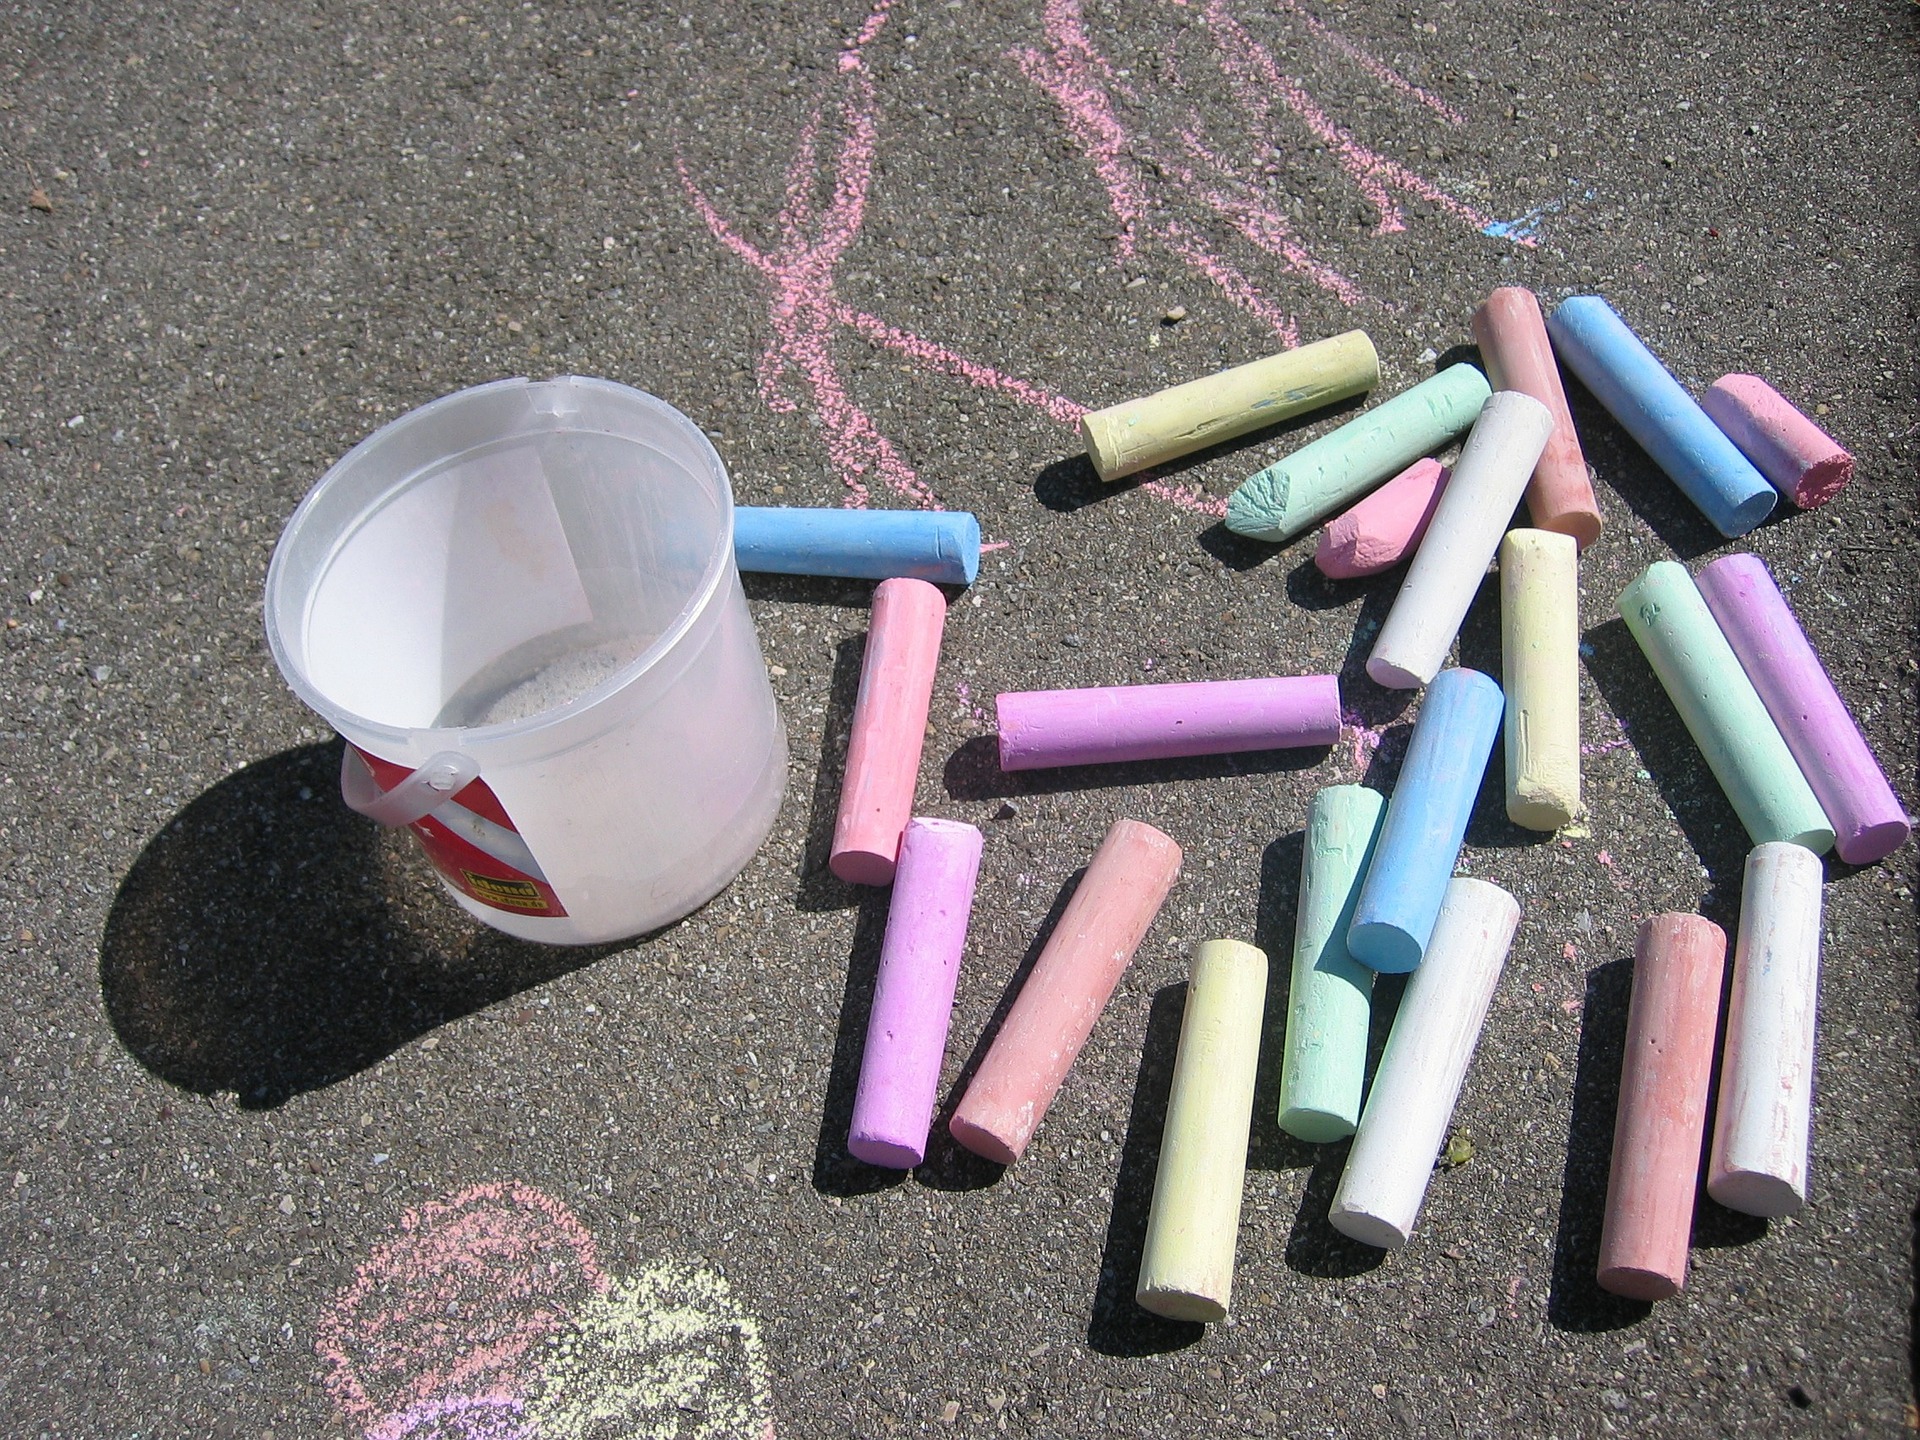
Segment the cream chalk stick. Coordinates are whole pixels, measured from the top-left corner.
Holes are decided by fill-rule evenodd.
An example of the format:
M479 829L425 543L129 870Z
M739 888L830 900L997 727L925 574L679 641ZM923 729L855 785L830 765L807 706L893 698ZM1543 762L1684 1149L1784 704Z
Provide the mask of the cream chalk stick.
M1226 1318L1230 1303L1268 969L1267 956L1258 948L1231 939L1200 943L1194 955L1135 1300L1148 1311L1179 1320L1213 1322Z
M1516 529L1505 535L1500 551L1502 602L1503 682L1507 700L1505 719L1506 811L1516 826L1552 832L1570 823L1580 813L1578 545L1571 535L1536 529Z

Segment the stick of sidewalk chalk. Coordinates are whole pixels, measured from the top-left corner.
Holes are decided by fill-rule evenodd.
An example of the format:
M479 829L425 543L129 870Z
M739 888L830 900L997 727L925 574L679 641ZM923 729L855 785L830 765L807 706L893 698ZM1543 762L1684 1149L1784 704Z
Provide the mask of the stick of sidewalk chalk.
M1725 1045L1707 1179L1708 1195L1731 1210L1770 1218L1797 1214L1806 1201L1820 943L1823 867L1813 853L1793 844L1769 843L1752 849L1746 862Z
M1421 543L1451 472L1433 457L1422 457L1334 519L1324 528L1313 558L1318 569L1329 578L1342 579L1370 576L1392 567Z
M868 1164L905 1169L922 1163L933 1115L960 962L964 948L983 843L981 832L969 824L944 819L916 818L907 824L902 838L848 1139L848 1152Z
M996 698L1001 768L1012 771L1058 766L1132 761L1333 744L1341 729L1338 677L1326 675L1004 693Z
M1571 823L1580 812L1578 546L1571 535L1536 529L1516 529L1506 534L1500 549L1503 679L1507 702L1505 716L1506 812L1514 824L1534 830L1553 831Z
M1402 998L1329 1214L1329 1224L1346 1236L1374 1246L1397 1250L1409 1240L1521 914L1517 901L1501 887L1465 876L1449 882L1427 962L1415 973Z
M1505 698L1498 684L1481 672L1459 667L1443 671L1427 689L1346 938L1349 953L1378 972L1407 972L1419 966L1436 922L1501 721Z
M1434 516L1373 647L1366 666L1369 677L1387 688L1414 688L1430 681L1441 667L1491 563L1553 425L1546 405L1517 391L1499 391L1488 400L1465 445Z
M1750 532L1772 512L1778 497L1774 489L1600 296L1578 296L1562 301L1546 324L1554 347L1565 364L1725 537L1736 537Z
M1310 800L1305 829L1277 1122L1284 1131L1310 1143L1326 1143L1352 1134L1359 1117L1364 1081L1374 972L1351 956L1345 944L1363 878L1371 861L1386 803L1380 793L1359 784L1324 787Z
M1276 543L1287 541L1345 507L1412 462L1453 439L1472 424L1491 392L1483 374L1471 365L1452 365L1243 481L1230 499L1225 523L1233 532Z
M1762 378L1736 373L1722 376L1701 396L1700 406L1766 478L1800 510L1812 509L1832 499L1851 479L1855 457Z
M852 721L845 771L829 865L835 876L853 883L884 886L893 879L900 838L911 815L946 610L943 594L930 583L909 577L883 580L875 591L871 624Z
M1601 533L1602 521L1588 467L1574 426L1537 297L1525 287L1503 287L1494 290L1472 316L1471 328L1493 389L1524 391L1547 406L1553 417L1553 429L1526 489L1526 505L1534 528L1571 535L1582 551Z
M1211 940L1198 945L1194 954L1135 1298L1144 1309L1176 1320L1216 1322L1229 1311L1268 969L1264 951L1236 940Z
M1763 562L1757 556L1736 553L1709 563L1697 578L1700 592L1835 831L1834 849L1847 864L1874 864L1904 844L1912 826L1847 706L1838 693Z
M1683 1288L1703 1138L1725 950L1725 932L1696 914L1669 913L1648 917L1638 928L1624 1054L1597 1271L1600 1288L1624 1297L1649 1301L1669 1298Z
M880 580L905 576L941 584L969 585L978 575L980 531L976 517L966 512L943 512L785 507L735 507L735 560L740 571Z
M1618 608L1755 845L1785 839L1822 854L1832 847L1834 831L1780 733L1693 580L1678 561L1655 562L1620 594Z
M1023 1153L1180 871L1181 849L1171 838L1144 822L1124 818L1114 824L1096 852L948 1125L956 1141L969 1151L1002 1164L1011 1164Z

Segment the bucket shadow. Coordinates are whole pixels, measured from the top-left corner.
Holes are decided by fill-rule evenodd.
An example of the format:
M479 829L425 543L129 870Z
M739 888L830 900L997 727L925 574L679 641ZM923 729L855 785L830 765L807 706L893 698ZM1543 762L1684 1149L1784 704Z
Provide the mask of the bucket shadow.
M1205 1337L1206 1327L1201 1323L1166 1319L1136 1305L1135 1298L1174 1066L1187 997L1187 983L1182 980L1159 988L1152 999L1122 1154L1114 1188L1112 1209L1087 1331L1088 1348L1106 1355L1136 1357L1184 1349Z
M844 638L836 648L822 733L795 903L798 910L813 913L842 910L861 903L860 888L838 878L828 869L849 743L853 708L858 693L866 636Z
M544 946L512 939L475 922L445 897L410 837L385 832L338 801L339 742L297 748L252 764L195 798L147 844L120 885L103 928L99 949L101 997L116 1034L138 1062L163 1080L198 1094L234 1093L244 1108L263 1110L355 1074L444 1023L575 970L635 942L588 947Z
M1302 771L1312 769L1331 755L1331 747L1320 746L1185 757L1171 759L1054 767L1006 772L1000 768L997 737L977 735L958 746L943 766L943 787L952 799L974 802L1025 796Z
M812 1184L819 1193L842 1197L862 1195L900 1185L908 1172L871 1165L856 1159L846 1148L871 1010L889 906L890 891L861 886L859 905L813 1163Z

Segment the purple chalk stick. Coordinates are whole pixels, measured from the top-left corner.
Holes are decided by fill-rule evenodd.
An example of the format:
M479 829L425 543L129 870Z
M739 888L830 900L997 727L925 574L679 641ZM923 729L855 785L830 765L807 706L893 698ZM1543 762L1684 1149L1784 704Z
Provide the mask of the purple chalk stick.
M859 1160L890 1168L908 1169L922 1162L930 1129L983 842L981 832L969 824L941 819L914 818L906 825L900 847L847 1148Z
M1733 554L1708 564L1696 578L1699 590L1834 828L1836 851L1847 864L1867 865L1885 857L1906 841L1912 826L1865 740L1763 562L1751 554Z
M1192 683L1005 693L997 697L1001 767L1007 771L1070 765L1119 762L1333 744L1340 732L1340 700L1337 676L1315 675Z

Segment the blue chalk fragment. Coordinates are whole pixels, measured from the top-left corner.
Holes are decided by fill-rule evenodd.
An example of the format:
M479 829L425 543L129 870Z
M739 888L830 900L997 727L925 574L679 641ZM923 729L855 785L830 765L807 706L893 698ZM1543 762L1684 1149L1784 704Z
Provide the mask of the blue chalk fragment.
M1577 295L1562 302L1547 321L1547 329L1557 355L1725 537L1742 536L1757 527L1775 507L1779 493L1715 424L1602 297Z
M792 507L735 507L735 560L740 571L869 579L908 577L943 584L971 584L978 572L981 533L975 516L966 512L885 511Z
M1349 954L1379 972L1410 972L1419 966L1440 910L1503 715L1505 700L1500 686L1483 672L1453 667L1438 674L1428 688L1357 904L1347 939Z

